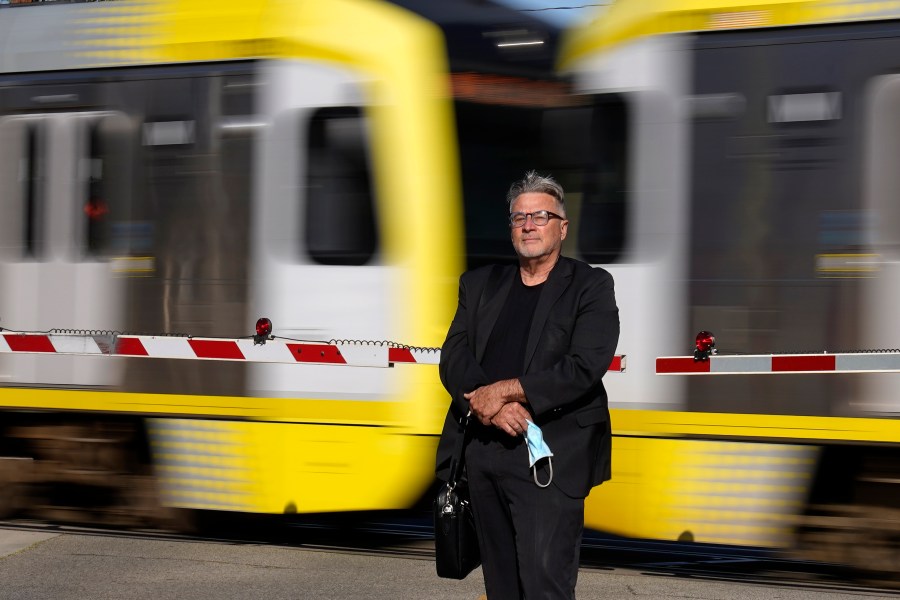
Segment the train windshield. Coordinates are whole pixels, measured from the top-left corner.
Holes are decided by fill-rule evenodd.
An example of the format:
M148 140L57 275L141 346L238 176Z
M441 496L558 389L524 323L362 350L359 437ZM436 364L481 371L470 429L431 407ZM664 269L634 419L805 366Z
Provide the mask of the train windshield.
M621 258L625 244L627 193L627 103L617 96L594 97L573 95L561 84L457 73L454 77L455 107L459 138L465 216L467 267L472 268L490 263L515 261L515 255L510 244L505 196L509 184L531 169L555 177L566 190L567 215L572 222L562 252L592 263L613 263Z

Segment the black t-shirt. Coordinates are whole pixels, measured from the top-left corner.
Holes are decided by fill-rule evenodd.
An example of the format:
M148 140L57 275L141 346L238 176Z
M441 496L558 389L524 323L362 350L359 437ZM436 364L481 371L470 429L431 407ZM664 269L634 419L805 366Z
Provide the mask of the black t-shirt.
M489 338L481 363L482 368L491 382L516 378L523 374L526 344L534 314L544 283L533 286L527 286L522 282L520 274L517 273L507 298Z

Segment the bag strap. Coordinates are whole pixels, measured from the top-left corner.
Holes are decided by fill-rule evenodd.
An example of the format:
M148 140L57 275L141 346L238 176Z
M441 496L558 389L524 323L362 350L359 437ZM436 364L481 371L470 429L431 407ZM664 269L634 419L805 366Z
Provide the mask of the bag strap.
M464 450L467 440L469 430L468 425L471 414L471 410L459 421L460 426L453 454L451 457L451 467L448 482L451 486L455 486L458 482L462 471L462 466L464 462Z

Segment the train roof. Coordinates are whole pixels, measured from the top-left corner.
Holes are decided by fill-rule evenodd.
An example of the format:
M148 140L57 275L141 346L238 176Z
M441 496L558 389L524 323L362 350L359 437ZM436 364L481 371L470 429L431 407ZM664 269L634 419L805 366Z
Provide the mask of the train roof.
M449 57L454 70L480 70L545 76L553 71L559 36L558 28L491 1L451 0L329 0L323 3L298 0L120 0L113 2L50 2L37 5L0 5L0 72L43 71L140 64L267 58L309 58L357 64L381 55L383 60L413 59L424 48Z
M266 58L308 58L356 63L393 52L399 55L416 47L440 48L440 37L433 24L392 4L375 0L330 0L326 2L307 2L300 0L121 0L106 2L74 3L43 3L39 5L11 5L0 8L0 72L64 70L93 67Z
M716 0L616 0L608 9L596 13L593 19L570 30L563 39L558 65L565 69L585 56L605 51L633 40L654 35L767 27L779 27L900 18L900 2L877 0L742 0L738 1Z
M389 0L394 3L420 15L439 26L442 30L446 39L452 71L487 71L544 77L553 73L562 28L514 9L486 0Z

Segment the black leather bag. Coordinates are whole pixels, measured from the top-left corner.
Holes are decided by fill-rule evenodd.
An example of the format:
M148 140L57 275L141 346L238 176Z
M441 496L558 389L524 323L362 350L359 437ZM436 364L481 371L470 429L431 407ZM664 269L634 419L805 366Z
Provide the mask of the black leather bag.
M474 517L469 499L468 487L462 477L462 467L467 434L469 414L461 424L461 428L451 462L450 476L448 481L440 487L434 503L434 528L436 567L438 577L461 580L481 564L480 554L476 534Z

